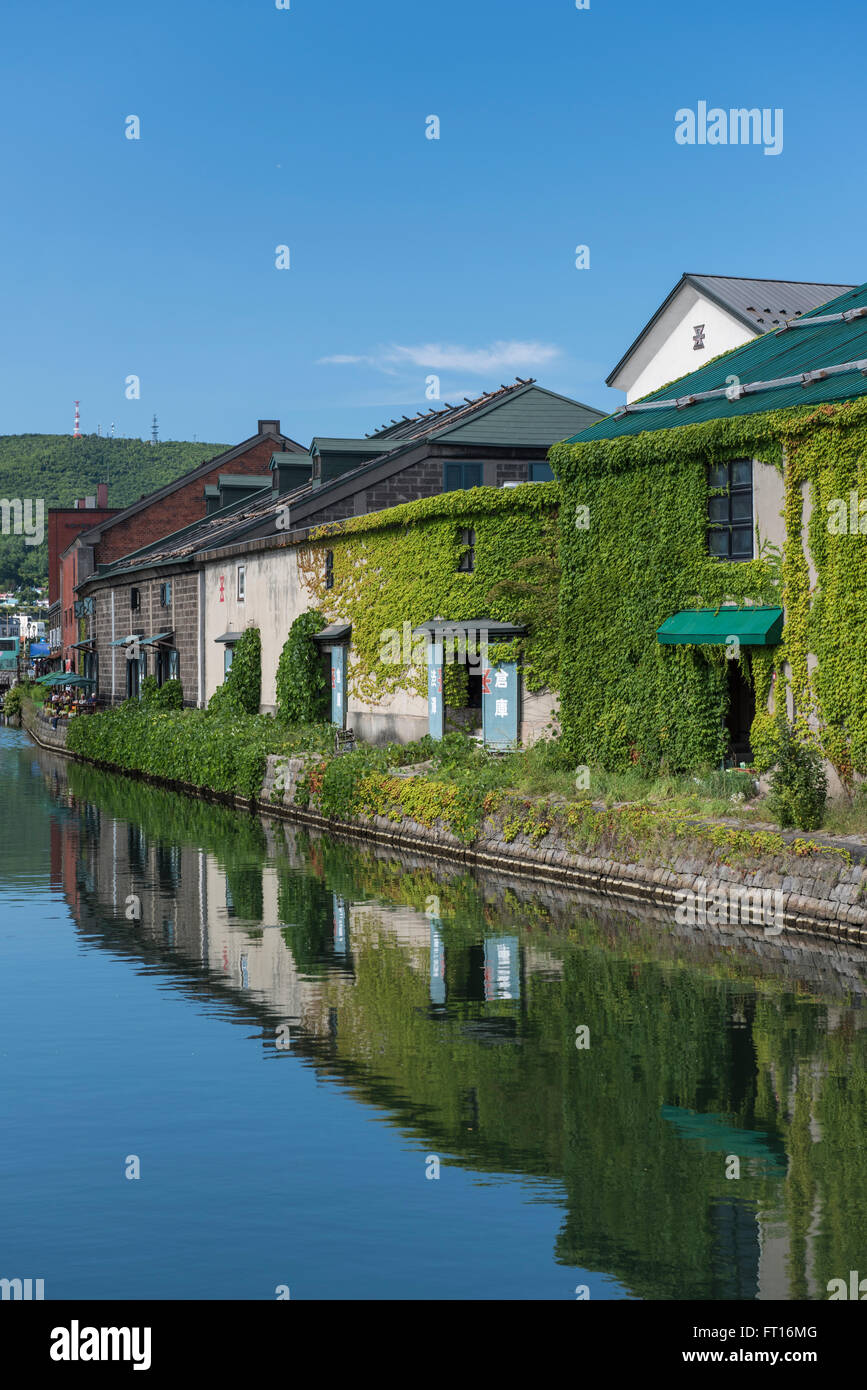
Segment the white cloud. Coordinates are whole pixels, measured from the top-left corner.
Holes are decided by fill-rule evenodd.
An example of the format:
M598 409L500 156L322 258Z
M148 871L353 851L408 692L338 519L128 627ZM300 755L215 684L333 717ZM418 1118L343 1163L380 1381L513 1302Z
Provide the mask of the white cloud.
M472 348L455 344L429 343L415 346L394 344L367 355L336 354L319 359L321 364L368 364L391 375L401 363L436 370L459 370L481 375L494 373L506 369L517 372L542 367L560 356L560 349L554 345L535 341L499 340L483 348Z

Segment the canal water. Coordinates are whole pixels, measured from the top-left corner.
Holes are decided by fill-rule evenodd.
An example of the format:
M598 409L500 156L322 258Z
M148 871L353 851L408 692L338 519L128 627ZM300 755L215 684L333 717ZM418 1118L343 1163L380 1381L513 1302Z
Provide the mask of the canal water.
M0 1107L0 1278L43 1278L46 1298L315 1298L676 1299L827 1298L827 1281L867 1269L867 1031L864 1027L867 965L857 951L685 928L535 885L347 844L71 764L7 728L0 729Z

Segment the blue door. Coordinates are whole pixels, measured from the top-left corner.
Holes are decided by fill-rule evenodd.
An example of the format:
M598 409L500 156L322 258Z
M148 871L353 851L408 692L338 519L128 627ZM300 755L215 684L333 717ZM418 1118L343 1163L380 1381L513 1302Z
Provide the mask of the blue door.
M520 696L519 673L517 663L504 663L497 666L483 668L482 677L482 719L484 744L489 747L503 749L513 749L517 747L520 716Z

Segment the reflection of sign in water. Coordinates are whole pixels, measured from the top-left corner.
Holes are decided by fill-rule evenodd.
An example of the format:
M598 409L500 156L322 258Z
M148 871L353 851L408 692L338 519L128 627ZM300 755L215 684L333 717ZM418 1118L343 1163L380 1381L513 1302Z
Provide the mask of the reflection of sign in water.
M446 998L445 971L445 952L440 920L432 918L430 922L430 998L432 1003L444 1005Z
M499 936L488 938L484 941L484 983L486 1000L505 999L517 1000L520 996L519 941L517 937Z
M346 954L349 942L349 902L337 894L333 894L333 937L335 954Z

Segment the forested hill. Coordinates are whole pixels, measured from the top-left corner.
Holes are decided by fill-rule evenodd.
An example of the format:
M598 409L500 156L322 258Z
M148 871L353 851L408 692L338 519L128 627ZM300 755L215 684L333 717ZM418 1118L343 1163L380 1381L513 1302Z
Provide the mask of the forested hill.
M0 436L0 498L44 499L45 508L73 505L77 498L95 494L98 482L107 482L109 507L123 507L230 447L219 443L170 441L154 444L133 438L113 439L90 434L75 440L71 435L29 435ZM0 589L10 589L21 583L43 583L47 574L47 545L27 546L22 536L0 535Z

